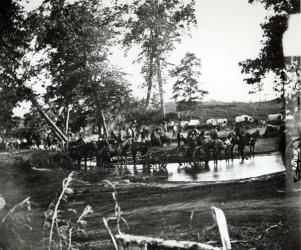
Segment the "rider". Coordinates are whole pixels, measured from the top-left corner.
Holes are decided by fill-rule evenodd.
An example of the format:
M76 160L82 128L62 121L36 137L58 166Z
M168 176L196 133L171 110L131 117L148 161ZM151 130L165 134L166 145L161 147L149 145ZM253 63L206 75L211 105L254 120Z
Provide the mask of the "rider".
M126 132L126 135L128 139L134 139L135 137L134 129L133 129L135 122L136 121L133 121L128 128Z
M82 132L80 132L79 135L79 137L77 141L78 142L81 144L84 144L85 143L84 138L84 136Z
M214 140L218 139L218 133L216 128L214 127L213 127L210 132L210 137Z
M240 137L241 136L245 133L244 132L242 128L242 126L237 123L236 123L234 127L235 134Z

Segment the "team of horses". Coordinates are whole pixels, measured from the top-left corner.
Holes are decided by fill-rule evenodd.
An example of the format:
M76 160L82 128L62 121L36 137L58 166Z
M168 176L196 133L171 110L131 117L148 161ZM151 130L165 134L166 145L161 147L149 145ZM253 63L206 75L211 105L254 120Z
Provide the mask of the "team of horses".
M155 128L150 132L144 129L141 133L141 141L137 141L137 135L131 135L123 140L113 136L108 141L107 139L94 142L90 142L86 143L81 139L74 142L70 142L68 149L70 157L71 157L79 168L83 159L85 163L86 168L88 160L96 159L96 165L99 167L109 167L114 160L117 164L126 165L129 156L131 156L133 161L134 166L136 166L138 152L142 156L146 155L149 150L153 147L163 147L171 144L171 139L161 128ZM234 159L234 150L237 146L237 150L242 162L246 159L245 148L249 147L249 156L254 157L255 146L257 139L259 136L259 131L252 133L246 133L242 131L231 131L226 138L219 138L215 136L205 134L204 131L197 132L194 130L189 132L185 139L182 135L181 138L185 145L180 146L177 151L179 165L182 165L182 160L188 156L188 157L194 161L203 161L207 166L212 154L212 157L215 164L222 159L223 152L226 160ZM185 153L183 159L179 153L181 151ZM150 140L148 142L145 138L150 136Z
M224 157L227 163L231 158L232 162L234 158L234 150L237 146L237 150L242 162L243 163L246 158L245 151L244 153L246 147L249 147L249 156L254 158L255 150L255 146L256 142L260 135L259 130L253 133L245 133L241 131L234 132L230 132L225 138L218 138L217 136L207 135L206 136L204 132L188 134L187 138L181 137L181 138L184 143L185 144L177 149L178 154L179 156L181 151L184 159L178 158L178 162L181 167L183 161L190 159L190 163L203 161L207 167L211 154L215 165L219 162L217 161L222 159L222 153L224 153Z

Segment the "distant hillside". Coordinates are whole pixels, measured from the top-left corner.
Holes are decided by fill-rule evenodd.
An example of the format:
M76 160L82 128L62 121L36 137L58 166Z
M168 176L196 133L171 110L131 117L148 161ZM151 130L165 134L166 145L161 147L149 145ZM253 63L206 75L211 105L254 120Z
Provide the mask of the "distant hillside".
M211 118L226 118L233 121L236 116L244 114L252 116L256 119L263 120L267 119L268 114L280 113L281 108L281 104L275 100L270 101L260 102L251 103L239 102L214 102L216 101L210 102L204 102L199 104L199 109L191 115L193 117L201 120L201 122L205 122ZM176 103L170 102L165 104L166 113L176 112ZM188 112L184 112L183 116L187 115L188 117Z

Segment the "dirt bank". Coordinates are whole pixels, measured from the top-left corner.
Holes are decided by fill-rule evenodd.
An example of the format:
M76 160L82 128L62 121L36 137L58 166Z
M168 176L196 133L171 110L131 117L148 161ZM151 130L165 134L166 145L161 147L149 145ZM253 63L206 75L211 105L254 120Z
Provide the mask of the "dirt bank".
M225 212L229 228L230 237L233 242L233 249L301 249L299 237L301 230L300 219L301 213L300 192L296 192L290 196L286 196L285 189L284 174L275 174L259 178L240 181L215 184L211 183L132 183L119 177L106 177L115 183L118 193L118 200L130 228L129 230L123 227L123 231L132 234L153 236L171 239L191 240L209 243L220 247L219 235L216 229L204 233L204 229L212 225L212 217L210 213L210 205L222 208ZM33 170L25 169L21 171L11 164L9 155L0 156L0 170L9 167L10 171L1 172L0 176L1 180L0 193L7 199L8 207L29 195L35 204L31 212L35 224L29 240L34 244L40 239L43 222L43 215L50 202L61 188L61 181L67 175L69 171L53 170ZM114 206L111 193L112 189L103 183L103 176L87 172L78 172L77 180L73 183L74 193L68 199L68 205L61 209L73 208L80 211L88 204L92 206L94 213L88 218L87 229L87 237L74 238L81 249L114 249L102 221L102 218L113 214ZM193 218L190 223L191 211L193 211ZM269 147L274 147L270 142Z
M161 237L170 239L193 240L203 242L213 241L213 244L219 245L219 237L216 230L203 234L204 229L212 224L212 217L209 209L211 205L222 208L226 215L229 227L231 240L234 240L233 249L300 249L299 238L300 232L300 199L299 192L289 198L284 192L284 177L282 173L253 181L246 181L238 183L210 184L199 183L189 184L117 184L118 196L119 203L130 226L130 230L124 230L128 233ZM89 238L85 244L91 248L112 249L106 232L100 223L102 217L112 213L114 205L109 190L105 187L81 188L76 195L76 200L84 200L94 208L94 213L89 230ZM190 227L190 218L192 210L195 213ZM274 227L266 232L270 226Z

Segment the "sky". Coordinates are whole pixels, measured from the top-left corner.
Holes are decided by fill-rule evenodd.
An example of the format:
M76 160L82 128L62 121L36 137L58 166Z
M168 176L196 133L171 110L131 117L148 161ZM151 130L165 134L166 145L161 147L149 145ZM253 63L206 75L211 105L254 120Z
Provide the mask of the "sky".
M267 11L259 4L250 4L245 0L196 0L196 16L198 24L196 28L192 30L192 37L184 37L182 43L176 45L176 49L170 54L169 62L177 65L184 56L186 52L193 52L202 60L200 87L208 90L209 94L206 99L211 99L223 101L255 101L272 98L270 88L260 95L249 95L250 88L243 81L243 76L239 67L238 63L248 58L254 58L258 55L260 48L260 41L262 37L262 32L260 25L264 20ZM142 97L146 95L145 89L138 88L144 80L140 73L140 65L132 63L137 53L137 49L132 49L126 57L121 50L116 49L112 57L112 62L118 65L122 68L129 74L128 79L133 86L135 95ZM167 83L164 87L166 101L171 100L173 83L172 79L167 79ZM271 85L271 79L268 79L266 84Z
M186 52L191 52L201 59L202 66L201 71L202 75L200 79L200 88L206 89L209 93L204 100L230 101L240 101L251 102L271 99L275 97L272 89L273 77L268 77L264 81L265 88L263 92L250 95L249 92L251 89L243 80L244 76L241 73L241 69L238 65L239 62L250 58L256 58L260 50L262 35L262 31L259 24L263 22L267 12L261 4L257 3L253 4L249 4L247 0L195 0L196 4L196 9L197 27L191 30L191 37L185 36L180 44L176 44L175 49L168 57L168 62L177 65L184 56ZM112 49L113 53L110 59L112 63L123 70L127 74L127 78L132 87L134 96L142 98L146 96L146 89L140 88L144 80L140 72L141 69L139 64L133 63L139 52L138 48L134 47L125 55L122 48L117 47ZM167 77L166 85L164 87L164 96L166 101L172 101L172 86L174 80ZM29 11L35 8L41 3L41 0L30 0L26 7ZM284 37L288 42L292 39L292 35Z

